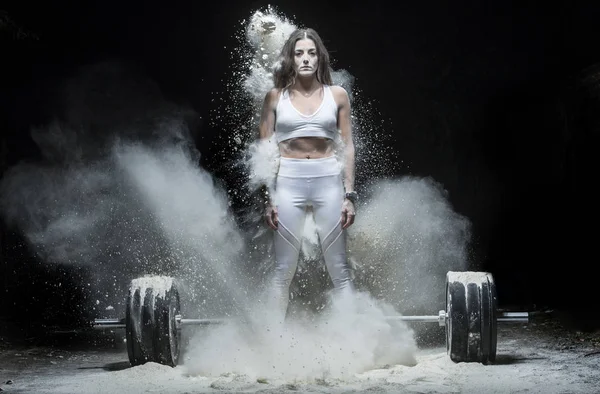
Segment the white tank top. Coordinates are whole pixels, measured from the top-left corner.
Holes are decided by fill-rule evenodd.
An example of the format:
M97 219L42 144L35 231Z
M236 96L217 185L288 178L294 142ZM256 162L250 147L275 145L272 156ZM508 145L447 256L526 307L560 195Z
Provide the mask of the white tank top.
M292 138L305 137L320 137L335 140L338 133L337 122L337 116L338 108L330 88L328 85L324 85L324 96L321 104L317 110L311 115L307 115L303 114L294 107L290 99L288 90L284 90L280 95L276 110L275 135L278 143Z

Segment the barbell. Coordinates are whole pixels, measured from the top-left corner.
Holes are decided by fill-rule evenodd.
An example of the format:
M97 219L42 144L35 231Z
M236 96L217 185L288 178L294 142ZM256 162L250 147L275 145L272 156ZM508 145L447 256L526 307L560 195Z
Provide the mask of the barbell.
M527 323L529 319L529 312L500 312L497 308L497 296L495 283L491 273L474 271L448 271L446 275L446 310L439 311L437 315L413 316L385 316L389 321L398 320L412 322L433 322L445 327L447 353L453 362L477 362L485 364L495 361L497 344L497 323ZM150 361L174 367L178 364L181 351L181 330L184 325L212 325L225 323L232 319L188 319L181 317L180 296L173 278L164 276L138 278L131 281L126 303L126 313L123 319L95 319L92 327L98 329L124 329L129 361L133 367Z

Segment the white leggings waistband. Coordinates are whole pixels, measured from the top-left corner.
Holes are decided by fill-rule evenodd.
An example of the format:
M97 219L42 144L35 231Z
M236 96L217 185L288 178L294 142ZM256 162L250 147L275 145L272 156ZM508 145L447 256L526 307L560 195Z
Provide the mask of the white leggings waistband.
M306 177L318 177L340 175L342 167L336 156L329 156L329 157L313 159L305 159L281 157L279 167L278 176L299 178Z

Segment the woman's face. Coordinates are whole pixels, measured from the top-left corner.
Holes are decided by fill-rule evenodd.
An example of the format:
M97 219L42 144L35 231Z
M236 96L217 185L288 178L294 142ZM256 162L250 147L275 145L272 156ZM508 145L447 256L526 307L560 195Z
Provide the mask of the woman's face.
M295 60L296 70L299 76L310 76L316 73L318 66L318 61L317 50L314 42L310 39L301 39L296 42L295 49Z

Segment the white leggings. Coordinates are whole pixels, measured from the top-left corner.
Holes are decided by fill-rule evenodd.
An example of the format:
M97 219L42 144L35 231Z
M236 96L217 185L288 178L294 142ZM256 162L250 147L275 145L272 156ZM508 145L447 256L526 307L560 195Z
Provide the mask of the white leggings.
M273 281L273 288L281 320L285 319L289 298L289 288L297 268L304 227L308 208L312 207L322 252L327 269L336 290L353 290L350 268L346 258L346 241L341 222L341 211L344 198L344 190L340 166L336 156L320 159L303 159L281 158L275 186L275 201L278 211L279 225L274 237L275 269Z

